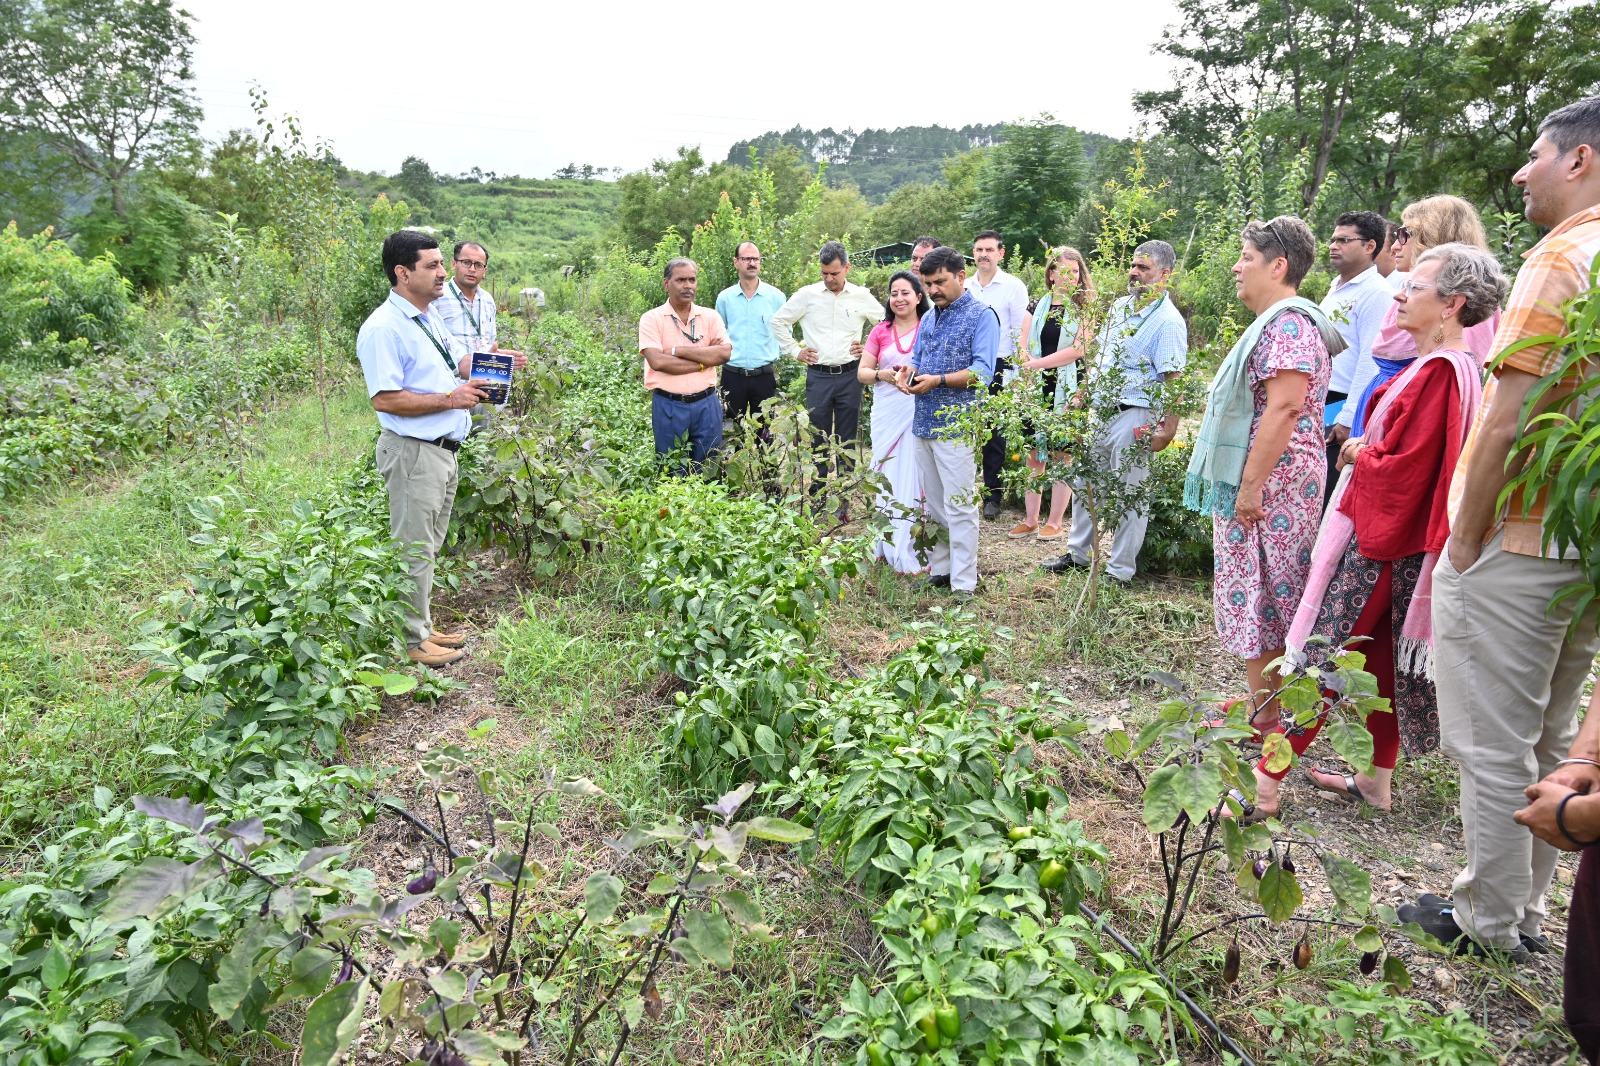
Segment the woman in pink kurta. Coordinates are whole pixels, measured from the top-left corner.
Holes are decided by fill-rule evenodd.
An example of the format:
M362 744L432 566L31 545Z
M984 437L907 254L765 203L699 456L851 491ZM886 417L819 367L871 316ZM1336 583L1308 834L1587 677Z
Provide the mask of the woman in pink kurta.
M1282 647L1305 584L1320 520L1326 472L1326 449L1322 429L1322 398L1326 393L1332 363L1317 327L1302 312L1288 311L1266 326L1249 362L1248 373L1256 410L1250 434L1253 440L1267 405L1266 381L1284 370L1306 374L1310 382L1287 446L1263 487L1263 518L1251 524L1218 517L1213 531L1216 559L1214 601L1217 628L1225 649L1248 660Z

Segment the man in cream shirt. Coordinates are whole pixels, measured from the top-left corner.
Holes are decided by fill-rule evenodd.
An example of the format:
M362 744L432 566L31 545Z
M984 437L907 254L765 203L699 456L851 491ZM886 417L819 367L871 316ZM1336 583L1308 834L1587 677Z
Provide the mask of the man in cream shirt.
M819 252L822 281L799 288L769 322L782 352L807 364L806 405L811 424L817 433L848 445L856 442L864 388L856 377L859 355L851 349L862 341L865 332L885 317L884 305L865 288L847 282L850 265L847 250L838 241L828 241ZM795 343L792 328L799 323L804 344Z

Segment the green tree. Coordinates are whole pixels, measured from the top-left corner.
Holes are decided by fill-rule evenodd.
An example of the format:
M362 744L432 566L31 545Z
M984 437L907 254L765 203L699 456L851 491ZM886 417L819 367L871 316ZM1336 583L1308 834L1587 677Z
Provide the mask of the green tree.
M947 243L956 243L968 236L965 218L971 204L947 184L940 181L932 183L915 182L898 186L882 204L873 211L865 232L866 239L875 245L914 240L918 236L931 235Z
M112 209L120 218L127 214L126 187L137 169L192 154L198 144L195 131L201 112L190 90L192 37L188 15L167 0L11 0L0 7L0 127L11 133L30 135L72 162L84 176L102 183L109 192Z
M870 206L855 186L850 185L840 188L830 188L823 193L820 205L808 235L819 245L825 239L842 239L847 236L856 237L862 234L871 210Z
M670 160L656 159L649 169L628 174L619 180L620 200L617 210L617 238L631 249L651 248L663 233L670 229L689 235L699 223L711 217L724 193L735 203L745 202L749 197L748 171L722 162L706 164L699 148L678 148L677 159Z
M1087 166L1078 132L1057 123L1046 114L1030 122L1009 126L1003 141L988 152L977 182L978 194L966 217L977 228L993 228L1004 234L1009 251L1026 259L1041 258L1045 248L1062 240L1084 195Z
M1600 40L1600 7L1525 0L1494 16L1475 21L1455 33L1451 39L1449 75L1430 87L1426 127L1431 134L1409 173L1408 191L1415 196L1448 189L1483 207L1522 213L1521 193L1509 181L1525 161L1542 117L1559 107L1600 91L1600 51L1576 42Z
M427 163L419 157L412 155L404 160L395 181L402 193L412 202L429 208L434 204L439 185L438 180Z
M79 174L72 161L55 150L37 133L13 133L0 128L0 225L14 220L23 233L35 233L60 222L70 195L80 190Z

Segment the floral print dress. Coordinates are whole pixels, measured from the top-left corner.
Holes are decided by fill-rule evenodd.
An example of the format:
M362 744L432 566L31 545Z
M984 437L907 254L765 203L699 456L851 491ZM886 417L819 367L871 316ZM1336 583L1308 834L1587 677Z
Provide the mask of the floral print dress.
M1285 451L1265 483L1263 494L1264 519L1252 527L1217 515L1213 532L1215 559L1214 607L1216 627L1225 649L1248 660L1284 646L1289 627L1304 591L1321 516L1326 472L1323 408L1331 370L1331 360L1315 323L1299 312L1286 312L1268 325L1251 355L1247 373L1255 404L1251 432L1252 447L1267 403L1266 381L1280 371L1297 371L1309 375L1308 390Z

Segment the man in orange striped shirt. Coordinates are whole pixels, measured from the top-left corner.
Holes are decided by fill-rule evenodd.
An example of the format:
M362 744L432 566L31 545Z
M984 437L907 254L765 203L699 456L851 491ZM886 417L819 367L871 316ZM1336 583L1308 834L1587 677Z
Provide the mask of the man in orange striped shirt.
M1552 771L1571 777L1570 787L1585 792L1600 788L1600 750L1573 750L1578 702L1600 643L1594 607L1574 623L1572 607L1548 611L1553 595L1583 577L1571 550L1542 547L1542 498L1526 511L1520 493L1500 509L1499 495L1520 463L1510 455L1521 426L1521 410L1531 390L1560 363L1556 346L1543 342L1509 354L1494 370L1454 476L1451 494L1451 538L1433 575L1434 674L1438 690L1442 748L1461 765L1460 800L1467 862L1448 901L1431 895L1399 912L1463 953L1495 949L1515 955L1547 949L1540 930L1558 852L1514 822L1512 813L1525 805L1524 790ZM1514 183L1522 187L1528 219L1551 230L1525 257L1494 343L1496 353L1525 340L1565 333L1564 304L1588 287L1590 266L1600 254L1600 97L1590 97L1548 115ZM1548 402L1560 404L1577 375L1551 392Z

